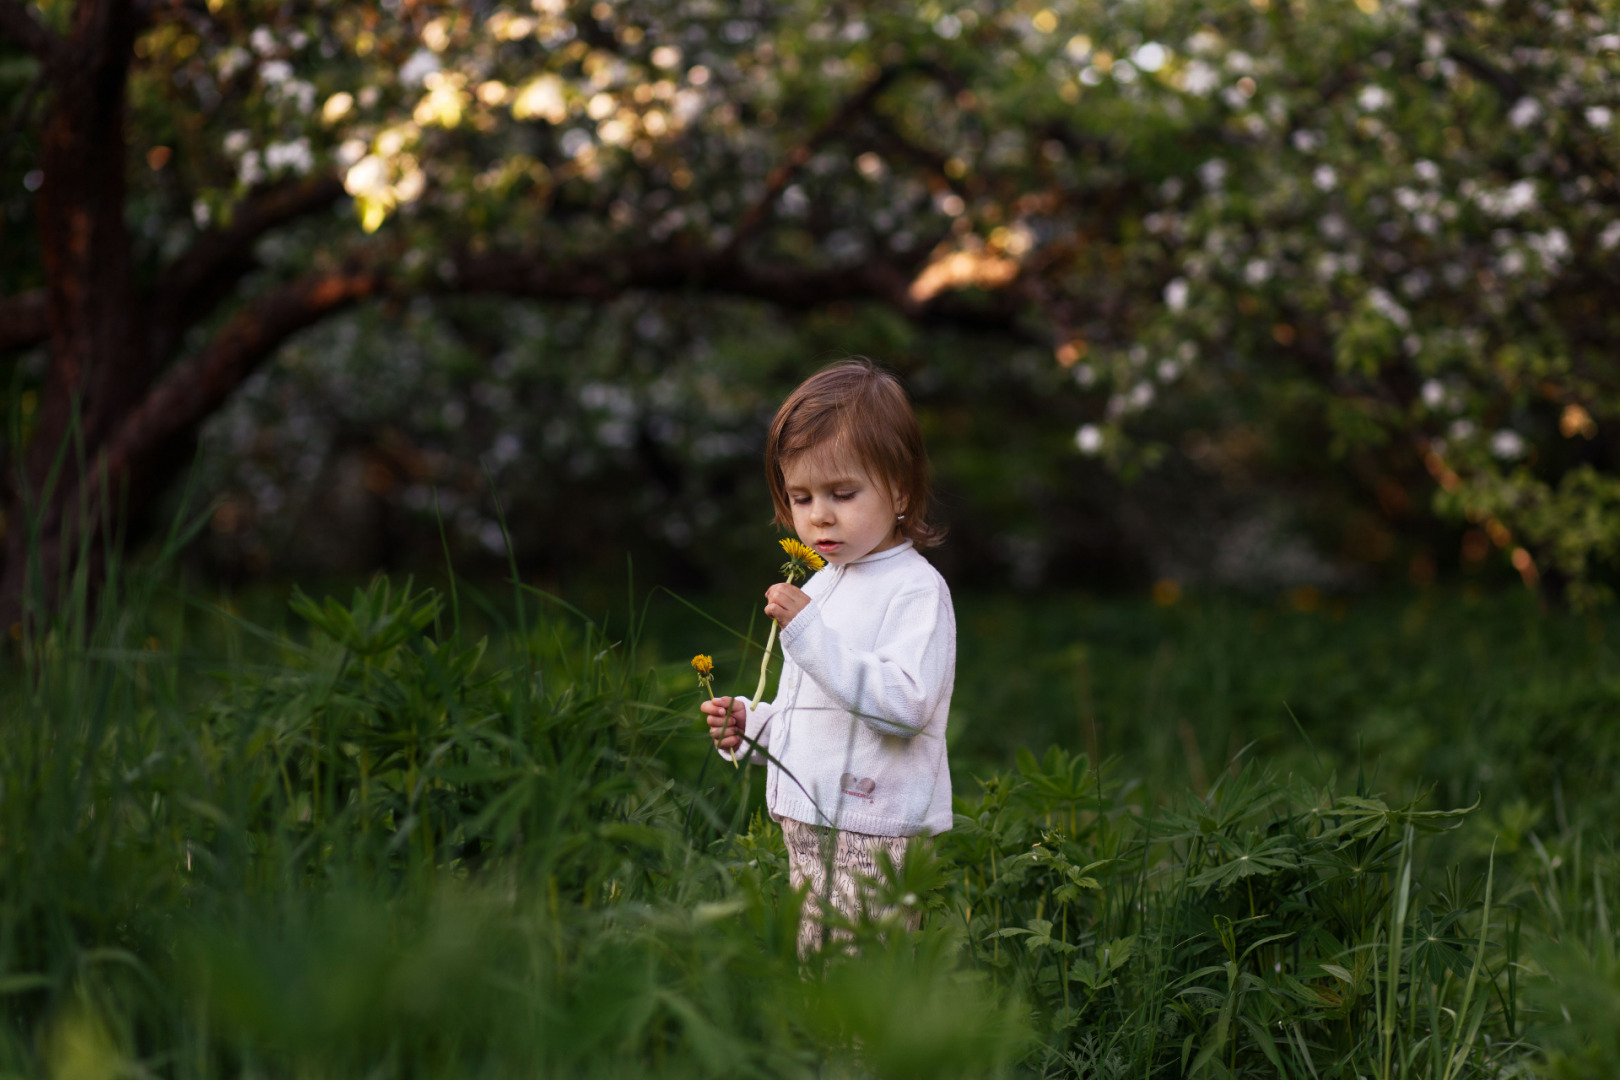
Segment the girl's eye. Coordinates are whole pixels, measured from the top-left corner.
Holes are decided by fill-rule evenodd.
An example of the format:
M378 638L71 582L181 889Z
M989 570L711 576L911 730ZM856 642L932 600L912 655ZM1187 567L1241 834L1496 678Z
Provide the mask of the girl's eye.
M810 498L806 496L795 496L791 498L792 505L806 505L810 502Z
M835 492L834 497L842 501L846 501L853 498L858 493L854 491L847 491L843 492Z

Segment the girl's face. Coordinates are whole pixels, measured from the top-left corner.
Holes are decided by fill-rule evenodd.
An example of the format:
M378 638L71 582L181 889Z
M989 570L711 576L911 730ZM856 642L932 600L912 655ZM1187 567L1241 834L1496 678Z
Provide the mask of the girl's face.
M904 512L886 483L875 481L848 455L816 448L791 460L782 469L796 533L801 541L823 556L829 564L842 565L895 546L902 539L897 528L897 515Z

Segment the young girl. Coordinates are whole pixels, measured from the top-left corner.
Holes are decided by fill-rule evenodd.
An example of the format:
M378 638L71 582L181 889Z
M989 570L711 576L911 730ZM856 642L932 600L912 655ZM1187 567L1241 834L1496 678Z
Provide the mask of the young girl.
M808 379L781 406L768 433L765 462L777 520L828 563L800 588L781 582L767 589L765 613L779 624L785 657L775 702L715 698L702 705L717 749L731 754L752 743L750 761L767 764L766 795L770 815L782 824L793 886L809 889L799 942L801 955L822 945L821 905L827 902L849 919L868 906L863 880L878 876L877 853L885 850L898 865L910 837L935 835L952 827L951 786L946 757L946 726L954 679L956 621L944 579L916 549L938 543L941 533L928 523L927 460L918 424L899 380L867 360L836 363Z

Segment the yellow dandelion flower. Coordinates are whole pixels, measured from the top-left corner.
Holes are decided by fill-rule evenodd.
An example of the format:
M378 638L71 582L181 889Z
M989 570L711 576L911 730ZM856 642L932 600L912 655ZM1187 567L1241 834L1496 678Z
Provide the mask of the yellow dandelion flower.
M698 654L692 658L691 665L696 673L700 683L708 694L711 700L716 697L712 681L714 665L712 657L705 654ZM735 749L730 754L734 768L740 767Z
M810 574L821 570L826 564L825 559L816 552L796 539L786 538L779 541L781 548L788 556L788 561L782 567L782 571L787 581L794 583Z

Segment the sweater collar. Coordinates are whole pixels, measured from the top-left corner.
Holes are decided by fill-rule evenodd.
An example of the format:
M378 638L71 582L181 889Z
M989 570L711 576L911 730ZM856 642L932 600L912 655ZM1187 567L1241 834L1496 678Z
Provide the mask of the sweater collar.
M851 566L859 566L885 560L899 555L913 547L913 541L907 538L895 546L879 552L867 555L846 565Z

